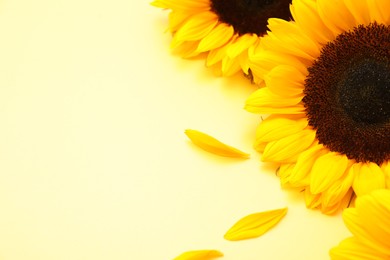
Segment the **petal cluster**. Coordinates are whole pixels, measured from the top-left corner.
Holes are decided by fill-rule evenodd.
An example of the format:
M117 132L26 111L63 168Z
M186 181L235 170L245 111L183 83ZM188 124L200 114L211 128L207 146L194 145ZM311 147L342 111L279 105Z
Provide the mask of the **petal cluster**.
M210 0L155 0L151 5L161 8L171 10L169 17L169 26L168 30L172 33L173 37L171 44L171 49L177 54L184 58L189 58L204 54L206 55L206 66L212 68L217 75L227 76L231 76L239 72L243 72L249 75L249 63L248 54L249 50L258 44L260 40L260 36L253 33L248 33L240 35L235 31L232 25L223 22L219 19L218 15L211 10L211 4Z

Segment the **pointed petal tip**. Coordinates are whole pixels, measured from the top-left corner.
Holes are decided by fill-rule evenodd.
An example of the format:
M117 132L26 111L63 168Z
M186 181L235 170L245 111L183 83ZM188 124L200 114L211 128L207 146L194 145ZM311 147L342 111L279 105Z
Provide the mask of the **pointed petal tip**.
M161 4L161 2L159 0L155 0L149 3L152 7L153 6L159 8L165 8L165 6Z

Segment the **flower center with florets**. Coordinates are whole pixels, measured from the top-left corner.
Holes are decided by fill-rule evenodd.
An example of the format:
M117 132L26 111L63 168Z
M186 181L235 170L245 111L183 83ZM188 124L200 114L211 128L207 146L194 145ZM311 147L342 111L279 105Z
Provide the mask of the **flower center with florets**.
M386 61L381 61L373 59L365 59L354 64L346 70L346 75L336 88L339 90L338 96L340 105L341 104L345 112L356 122L367 125L383 124L390 121L390 64Z
M216 13L221 21L234 27L235 31L240 35L248 33L254 33L258 35L261 35L265 33L267 29L267 22L268 18L280 18L286 20L291 20L291 16L289 6L292 0L211 0L211 10Z

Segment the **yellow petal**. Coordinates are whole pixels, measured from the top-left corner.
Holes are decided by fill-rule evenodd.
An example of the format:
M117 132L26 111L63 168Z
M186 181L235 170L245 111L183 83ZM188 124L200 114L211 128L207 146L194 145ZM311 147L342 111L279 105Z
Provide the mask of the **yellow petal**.
M261 88L252 93L247 100L245 105L245 109L250 112L254 113L267 114L299 114L304 113L305 109L301 101L304 96L292 97L288 97L288 98L277 95L271 92L269 88Z
M222 60L222 74L227 77L231 76L240 71L241 69L240 63L234 58L231 58L227 56L225 56Z
M357 163L352 166L351 169L355 175L355 178L353 184L353 188L357 196L361 196L369 193L374 190L381 189L385 189L385 176L380 167L377 164L369 162L371 163Z
M344 0L344 3L355 19L356 23L355 25L357 26L361 24L367 25L371 22L370 19L370 12L368 11L368 7L366 1L346 0Z
M322 20L319 16L317 9L317 5L316 1L295 1L293 5L292 4L290 9L295 21L299 26L301 28L309 35L311 39L315 39L319 43L324 44L332 40L334 36L330 30L325 26ZM300 13L300 15L295 15L296 11Z
M213 75L216 77L222 77L223 75L222 76L221 65L221 61L218 62L214 64L210 65L207 64L207 58L206 61L206 66L211 69L209 70L212 71ZM210 52L209 53L210 55Z
M224 45L218 48L210 50L206 60L206 66L210 67L211 66L216 64L219 62L221 62L224 57L226 57L227 54L226 54L228 47L235 38L236 36L233 35L231 39Z
M182 43L181 44L176 46L175 49L172 50L172 53L180 56L184 58L189 58L194 57L200 54L200 53L196 51L198 44L197 42L191 41L187 41Z
M316 194L324 191L334 184L338 180L342 177L347 169L348 163L348 158L345 156L334 152L330 152L318 158L314 164L311 173L311 177L310 184L311 193Z
M385 175L386 188L389 189L390 189L390 162L384 162L386 163L382 164L381 168Z
M285 216L287 212L287 208L282 208L280 209L273 210L257 213L251 214L241 219L228 230L224 237L226 240L234 241L252 238L261 236L273 227Z
M268 142L275 141L299 132L303 130L308 124L306 118L301 118L295 115L287 116L271 115L263 120L259 126L256 131L256 136L254 144L254 148L258 151L262 153L264 152L265 147Z
M247 159L250 155L235 148L231 146L227 145L212 137L206 134L196 130L187 129L186 131L185 129L185 134L190 138L192 142L204 150L217 155L228 157L243 158Z
M332 205L330 204L326 204L324 200L324 192L321 197L322 201L321 206L321 212L324 214L331 215L337 212L341 209L344 209L353 203L354 194L352 188L350 188L342 199Z
M248 48L254 44L257 41L258 37L257 35L253 34L245 34L237 38L237 40L230 45L228 50L227 53L230 58L234 58L241 54L242 52L247 51L248 51Z
M273 162L296 162L298 157L300 153L304 151L309 147L310 147L313 142L315 138L315 132L311 130L302 130L302 131L269 143L267 145L264 150L262 157L262 161Z
M174 48L181 43L185 41L194 41L199 40L207 36L209 32L213 29L218 22L215 14L211 12L203 12L193 16L179 29L177 31L171 43L171 48Z
M304 84L305 79L306 75L301 73L298 69L292 66L286 65L280 65L273 68L269 73L264 76L264 79L268 88L269 88L271 92L277 95L284 96L298 96L303 94Z
M389 24L390 18L390 14L388 11L390 7L390 1L386 0L368 0L367 2L369 6L370 15L372 21L377 21L378 23Z
M188 14L183 12L173 11L169 14L169 28L168 28L171 33L174 33L192 16Z
M310 182L310 173L314 164L318 157L322 156L326 151L322 145L316 144L311 147L305 151L304 151L298 156L296 165L292 171L289 177L288 182L294 187L309 186Z
M333 185L323 192L322 199L322 203L324 207L332 206L336 204L342 200L349 191L351 189L354 178L354 175L349 171L347 171L342 178L333 183Z
M386 259L384 255L381 254L375 250L367 246L363 243L354 237L351 237L344 240L336 247L332 248L329 252L332 260L346 260L350 259L357 260L381 260Z
M321 199L321 195L323 194L312 194L309 187L308 187L304 190L305 202L307 208L314 209L320 207L322 201Z
M237 59L243 72L247 75L249 74L250 65L249 62L248 52L246 51L247 52L243 52L235 59Z
M215 258L223 256L223 255L220 251L214 250L195 250L193 251L189 251L182 254L175 258L173 259L176 260L206 260Z
M375 21L379 23L387 24L389 16L390 15L385 13L389 13L385 11L388 10L390 6L390 2L387 0L367 0L368 8L369 14L370 12L371 21Z
M303 61L294 56L285 54L282 54L279 52L272 51L267 48L264 48L262 44L265 38L269 38L265 34L256 46L252 46L248 51L249 59L251 63L250 65L252 72L256 74L261 78L267 73L275 67L279 65L286 65L291 66L299 70L301 74L307 75L307 67L311 64L307 64Z
M379 219L374 215L372 215L369 222L363 220L357 210L358 205L356 208L349 208L343 212L343 219L346 226L353 235L366 246L375 250L376 252L381 253L388 255L389 251L389 248L386 248L386 243L388 240L388 236L382 237L375 237L370 231L368 227L370 222L377 221L378 223ZM380 223L387 225L388 224L388 220L384 218L384 222L380 221ZM358 196L357 201L358 203L359 198ZM359 210L365 210L364 208Z
M283 55L283 53L290 54L312 61L317 58L320 54L320 49L313 39L309 38L309 36L302 32L302 30L297 24L277 18L270 18L268 21L268 27L270 30L268 33L268 37L263 38L262 43L265 47L275 50L280 51Z
M378 190L371 193L367 196L358 197L356 203L356 210L358 217L358 223L362 223L358 226L363 229L362 231L356 230L350 232L354 233L356 231L355 236L361 234L360 239L363 242L367 244L373 243L376 245L371 247L375 248L377 251L386 255L390 255L390 226L388 223L390 216L390 192L387 190Z
M295 166L295 164L282 164L279 168L278 172L277 170L277 175L279 176L281 185L283 188L286 188L290 187L288 181L290 178L292 172Z
M308 124L306 118L297 118L292 116L286 117L288 116L282 116L272 115L267 118L263 120L259 126L256 131L256 142L268 142L278 140L285 137L295 134L303 130Z
M353 15L349 11L347 6L346 8L344 1L333 1L331 2L327 0L317 0L317 7L318 13L325 25L333 32L334 36L336 36L341 33L349 30L355 26L355 21Z
M217 25L208 35L201 40L198 47L198 51L201 52L205 52L222 46L225 44L233 37L234 31L233 27L224 23L220 23L222 24Z

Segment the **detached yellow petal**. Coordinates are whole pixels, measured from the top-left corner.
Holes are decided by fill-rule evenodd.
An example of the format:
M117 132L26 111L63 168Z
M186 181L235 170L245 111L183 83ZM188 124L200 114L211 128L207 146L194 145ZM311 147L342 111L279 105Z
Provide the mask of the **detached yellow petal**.
M230 228L224 236L225 239L232 241L234 241L246 239L258 237L265 233L273 227L285 216L287 212L287 208L283 208L274 210L251 214L241 219L235 224Z
M206 134L196 130L187 129L186 131L185 129L185 134L190 138L192 142L204 150L214 154L227 157L244 158L249 158L250 155L235 148L231 146L227 145L212 137Z
M223 255L220 251L214 250L195 250L193 251L189 251L182 254L175 258L173 259L176 260L206 260L215 258L223 256Z

